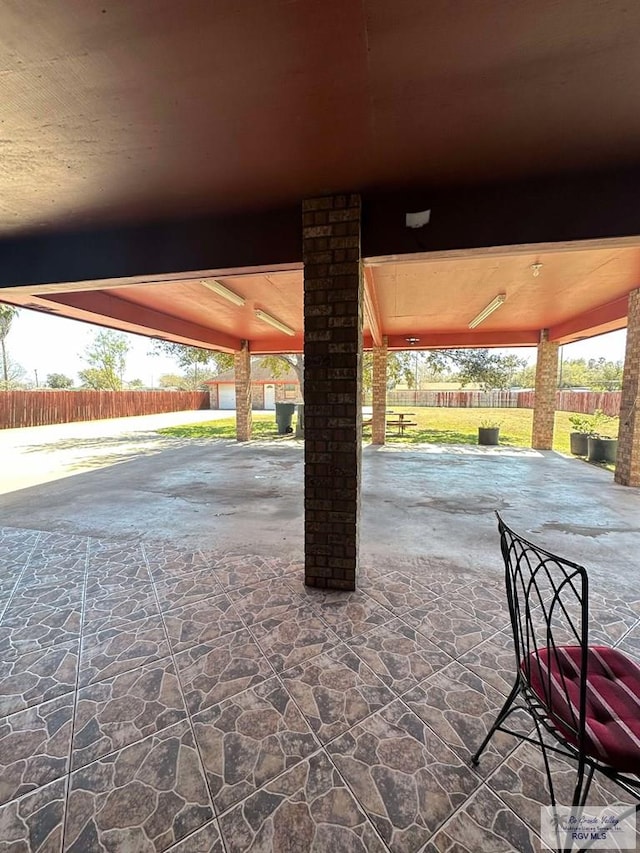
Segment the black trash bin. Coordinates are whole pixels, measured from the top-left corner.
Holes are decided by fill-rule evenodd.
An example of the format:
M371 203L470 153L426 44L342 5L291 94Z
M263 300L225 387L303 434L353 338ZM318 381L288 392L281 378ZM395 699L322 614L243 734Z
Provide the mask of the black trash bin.
M275 417L278 428L278 434L283 435L293 432L292 425L293 414L295 409L295 404L291 403L286 403L276 402L275 407Z

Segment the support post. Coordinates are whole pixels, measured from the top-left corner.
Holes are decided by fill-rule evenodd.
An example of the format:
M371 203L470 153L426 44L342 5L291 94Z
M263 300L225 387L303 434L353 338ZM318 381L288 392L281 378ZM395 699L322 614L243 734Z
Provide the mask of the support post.
M355 195L342 195L308 200L303 203L304 323L305 455L305 584L315 587L354 590L356 585L360 499L362 314L363 290L360 250L361 197Z
M640 288L629 293L627 335L621 398L620 419L615 476L615 483L627 486L640 487Z
M373 348L372 403L372 444L379 445L385 445L386 421L387 370L387 337L383 335L382 346Z
M243 340L241 350L234 353L236 404L236 435L238 443L251 440L252 422L252 398L251 375L251 365L248 341Z
M542 450L551 450L553 446L554 426L558 370L558 344L548 340L548 329L541 330L537 353L535 385L535 399L533 417L532 440L532 448Z

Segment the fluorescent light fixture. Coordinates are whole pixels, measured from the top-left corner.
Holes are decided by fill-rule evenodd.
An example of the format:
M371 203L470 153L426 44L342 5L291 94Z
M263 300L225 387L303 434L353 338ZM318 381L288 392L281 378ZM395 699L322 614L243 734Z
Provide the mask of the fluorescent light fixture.
M291 328L277 319L261 310L257 309L255 311L255 316L259 319L288 335L293 336L295 335L295 331Z
M506 294L499 294L475 317L471 321L469 324L469 329L474 329L485 320L506 301Z
M201 282L204 286L233 304L237 306L245 306L245 299L241 296L232 291L217 281L212 279L213 280L201 280Z

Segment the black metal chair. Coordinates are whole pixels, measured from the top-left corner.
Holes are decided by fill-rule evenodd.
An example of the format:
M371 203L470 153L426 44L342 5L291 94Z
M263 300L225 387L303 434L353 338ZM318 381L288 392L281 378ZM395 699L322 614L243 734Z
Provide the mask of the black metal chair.
M585 806L594 772L598 771L635 798L640 798L640 666L616 649L588 643L588 575L583 567L537 547L511 530L497 514L502 554L505 566L506 587L517 662L517 676L512 689L493 726L472 759L474 766L496 730L507 732L539 746L542 753L552 806L557 806L548 754L556 753L577 762L577 776L572 803L562 805ZM534 728L528 736L504 726L512 712L523 707L533 718Z

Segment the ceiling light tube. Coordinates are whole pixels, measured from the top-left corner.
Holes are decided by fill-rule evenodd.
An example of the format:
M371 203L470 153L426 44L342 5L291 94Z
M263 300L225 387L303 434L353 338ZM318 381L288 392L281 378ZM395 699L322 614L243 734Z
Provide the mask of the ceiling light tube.
M288 335L293 336L295 335L295 331L285 324L260 309L255 309L255 316L259 319Z
M237 306L245 306L245 299L215 280L201 280L201 283L210 290Z
M506 301L506 294L499 294L475 317L470 321L469 326L470 329L474 329L485 320Z

